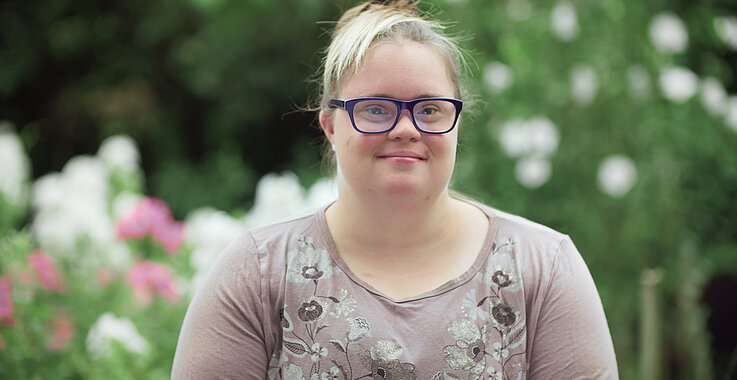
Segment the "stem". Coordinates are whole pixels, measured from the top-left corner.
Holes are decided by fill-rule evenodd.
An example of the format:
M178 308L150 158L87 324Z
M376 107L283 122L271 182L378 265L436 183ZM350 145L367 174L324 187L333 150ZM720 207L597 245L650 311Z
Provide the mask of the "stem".
M345 349L345 353L346 359L348 366L350 372L348 377L351 378L352 378L352 366L350 362L350 360L348 356L348 346L350 343L346 338L346 343L344 349Z

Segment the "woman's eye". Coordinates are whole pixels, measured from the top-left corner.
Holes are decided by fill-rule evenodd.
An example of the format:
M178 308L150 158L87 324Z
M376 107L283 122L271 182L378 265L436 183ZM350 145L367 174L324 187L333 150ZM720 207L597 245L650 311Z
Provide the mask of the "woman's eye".
M366 112L373 115L378 115L385 114L386 112L383 108L377 107L371 107L366 109Z
M435 108L428 107L421 109L419 112L419 114L427 115L431 115L439 111Z

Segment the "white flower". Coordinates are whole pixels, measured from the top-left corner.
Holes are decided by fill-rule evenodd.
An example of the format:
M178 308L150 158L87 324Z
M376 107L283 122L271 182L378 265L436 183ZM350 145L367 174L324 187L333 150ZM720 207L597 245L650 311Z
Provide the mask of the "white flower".
M681 67L674 67L663 70L659 78L659 82L661 90L666 99L676 103L684 103L694 96L698 88L699 78L691 70Z
M194 248L190 258L190 262L196 273L193 279L193 288L198 289L209 269L214 262L219 253L225 249L229 243L239 236L245 229L244 221L230 217L227 213L211 208L200 208L189 213L185 219L187 227L186 242Z
M512 119L502 125L499 135L499 140L502 148L508 157L512 158L519 157L527 153L529 149L529 142L527 138L526 123L524 120Z
M628 92L629 96L635 99L645 99L649 97L651 92L651 82L650 77L646 69L640 65L633 65L628 68L627 72Z
M30 175L30 164L20 139L9 122L0 122L0 196L2 196L10 203L22 206L27 202L27 197L28 179Z
M278 175L270 173L261 178L256 189L255 204L246 217L246 225L253 226L267 224L305 210L305 203L304 190L299 183L298 178L292 172L287 172L281 175Z
M725 17L719 17L714 20L714 24L717 34L726 45L733 50L737 50L737 17L733 16L729 16Z
M113 213L112 217L115 221L119 221L136 207L140 202L144 200L144 197L140 194L128 192L122 192L114 197L112 209Z
M110 246L116 243L114 232L114 223L108 212L108 172L98 157L78 156L71 159L64 167L61 173L45 175L32 186L32 202L36 212L31 227L32 232L42 248L57 255L70 257L74 256L80 259L78 263L81 267L88 266L92 269L103 263L111 252ZM84 251L79 250L81 241L88 250ZM97 252L94 255L84 253Z
M140 155L134 140L126 135L118 135L109 137L102 142L98 150L97 156L101 159L106 166L111 169L118 168L128 172L137 172L139 168Z
M578 36L579 30L579 26L577 20L576 9L569 1L562 1L554 6L550 16L551 30L556 38L562 41L570 41Z
M679 17L670 12L661 12L653 18L650 24L649 33L650 41L659 52L666 53L680 53L684 51L688 44L688 34L685 25Z
M544 157L551 155L556 151L559 143L559 133L555 125L547 118L543 116L537 116L529 120L518 120L514 119L507 122L502 126L499 138L503 149L508 156L514 158L529 156Z
M637 171L633 162L630 158L623 155L611 155L603 160L599 167L597 180L600 190L609 195L618 198L626 195L635 184L637 177Z
M93 358L98 358L110 356L113 352L109 341L114 340L118 342L128 351L134 353L144 355L149 352L149 344L139 333L134 324L128 318L117 318L111 313L105 313L98 318L91 328L87 336L86 341L87 350Z
M307 192L306 207L308 209L317 208L331 203L337 199L338 195L338 189L336 180L333 178L322 178L313 184Z
M519 183L528 188L533 189L538 188L548 181L551 176L552 170L552 165L546 158L523 158L518 161L515 167L515 174Z
M596 96L599 88L599 82L596 73L592 67L587 65L577 65L571 70L570 77L571 94L573 99L578 105L583 106L591 104Z
M62 170L63 177L68 181L71 188L83 194L76 193L85 198L91 196L96 201L106 202L108 186L109 173L103 163L99 158L92 156L75 156L68 161ZM75 194L65 194L74 196Z
M727 102L725 118L725 122L729 128L730 128L735 132L737 132L737 96L731 96Z
M483 76L483 80L490 90L495 93L501 92L511 86L513 82L513 73L509 67L499 62L494 61L487 64L484 69Z
M234 218L222 211L207 207L194 210L189 213L185 219L187 227L187 232L186 241L195 246L204 246L213 247L220 250L224 248L241 233L245 230L244 222Z
M701 102L705 109L712 115L716 116L724 114L727 110L727 93L720 81L712 77L708 77L703 79L701 86Z

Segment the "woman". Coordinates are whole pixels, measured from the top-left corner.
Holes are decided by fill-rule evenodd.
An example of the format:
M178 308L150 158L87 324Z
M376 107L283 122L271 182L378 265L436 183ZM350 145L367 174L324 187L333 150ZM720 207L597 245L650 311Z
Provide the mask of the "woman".
M611 339L597 292L584 262L567 236L523 219L449 194L448 185L454 167L462 92L459 80L460 53L453 41L440 34L438 25L419 16L413 1L370 1L348 11L338 23L325 60L320 123L336 157L339 197L335 203L306 216L249 231L224 252L192 302L184 322L174 362L173 378L396 379L442 379L447 378L540 379L617 378L617 370Z

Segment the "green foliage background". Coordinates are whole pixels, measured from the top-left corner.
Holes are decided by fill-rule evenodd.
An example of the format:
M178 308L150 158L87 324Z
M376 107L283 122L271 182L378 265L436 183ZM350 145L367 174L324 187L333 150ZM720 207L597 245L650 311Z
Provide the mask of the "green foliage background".
M580 35L571 42L559 42L550 32L549 20L554 1L515 2L529 7L529 16L519 21L508 16L511 2L482 0L424 1L421 6L449 23L449 32L469 37L462 43L472 57L467 85L480 102L474 115L465 119L454 187L495 207L541 222L571 235L588 264L599 289L609 321L623 379L638 377L640 272L649 267L664 268L662 316L664 375L674 378L700 377L699 363L708 362L715 377L734 375L735 351L707 350L710 342L698 293L710 276L737 276L737 134L703 109L697 97L678 105L660 96L656 80L663 67L685 66L701 77L714 76L734 95L737 91L737 53L726 48L717 37L713 24L714 17L737 14L737 5L726 0L700 2L615 0L572 1L577 10ZM125 132L140 143L148 193L167 202L178 219L196 207L209 206L238 213L251 207L256 182L264 173L291 169L308 185L321 176L318 152L320 134L312 114L300 111L318 89L311 80L320 66L320 50L328 44L330 23L354 2L342 0L213 0L107 1L9 0L0 4L0 117L14 122L31 156L34 177L59 169L73 155L94 152L105 137ZM496 137L505 120L545 115L559 128L561 143L552 158L553 175L547 183L533 191L515 181L515 161L504 154ZM625 154L634 160L638 173L638 184L623 198L613 198L596 189L596 175L601 159L611 154ZM683 19L689 32L689 48L682 54L659 54L648 40L648 26L654 14L670 10ZM581 107L570 99L570 68L583 63L595 68L601 86L592 104ZM483 82L483 69L489 61L501 61L514 71L514 84L504 92L493 94ZM627 68L636 64L645 68L652 79L652 96L635 100L627 94ZM695 285L697 296L684 293ZM695 351L706 342L706 353Z

